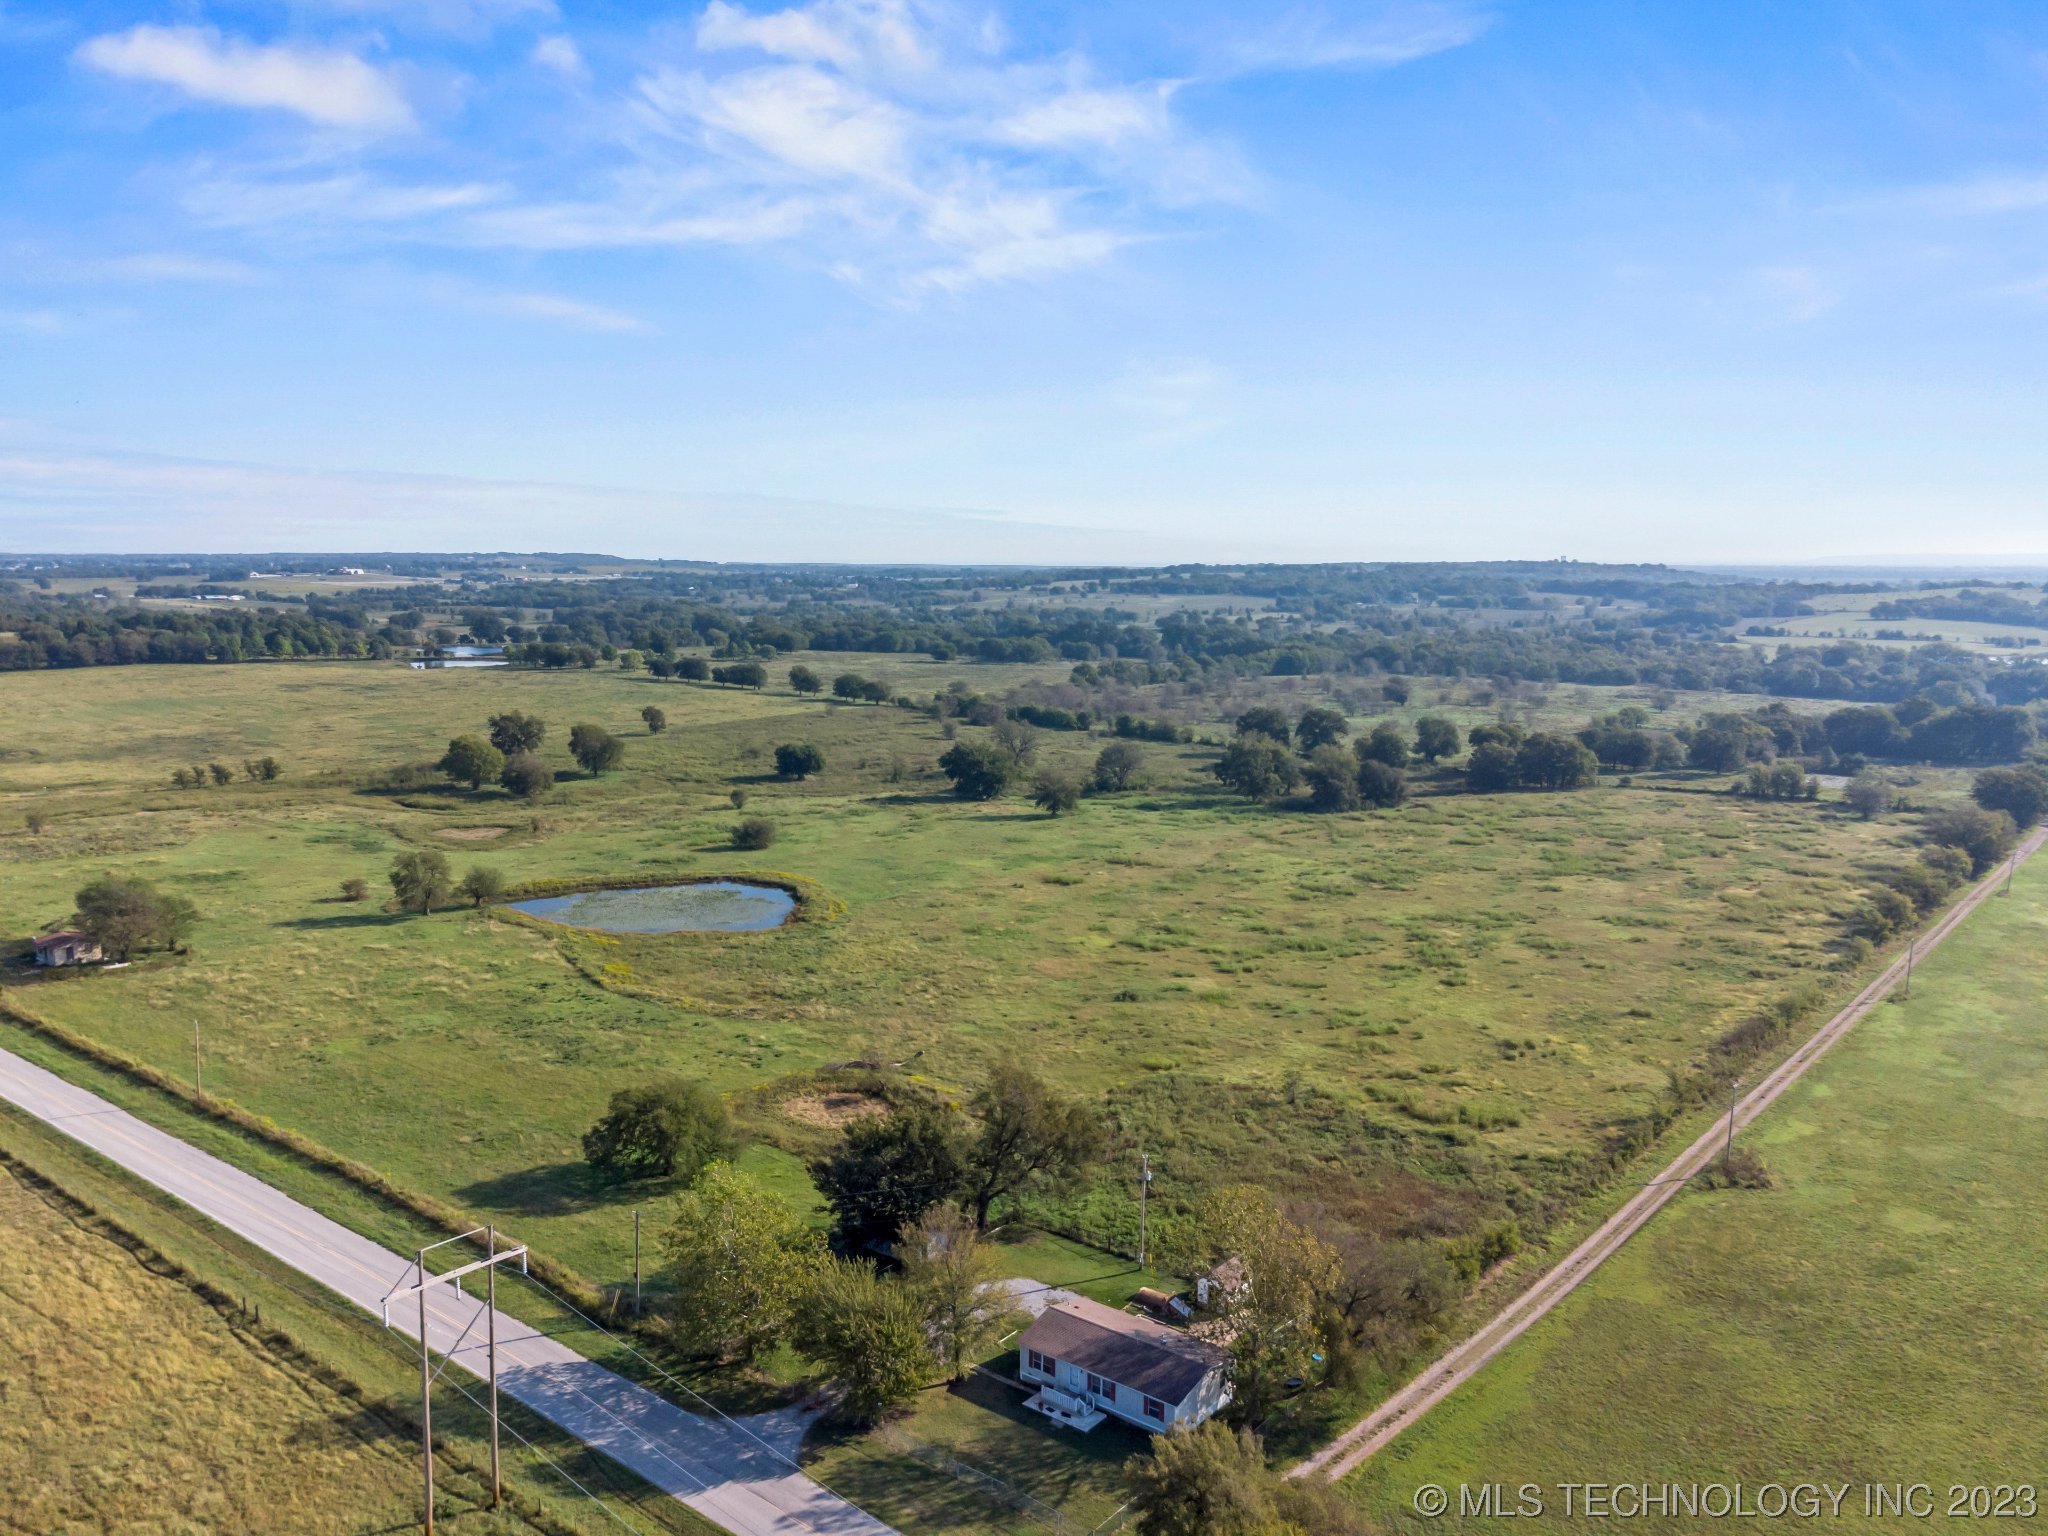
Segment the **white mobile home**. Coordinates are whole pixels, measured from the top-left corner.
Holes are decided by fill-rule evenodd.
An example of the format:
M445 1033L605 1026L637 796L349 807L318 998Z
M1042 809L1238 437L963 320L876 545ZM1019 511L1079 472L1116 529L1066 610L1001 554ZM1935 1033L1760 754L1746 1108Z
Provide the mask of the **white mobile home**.
M1077 1296L1049 1305L1020 1338L1020 1377L1040 1389L1028 1404L1058 1421L1086 1431L1112 1415L1152 1432L1204 1422L1229 1401L1229 1351L1170 1327Z

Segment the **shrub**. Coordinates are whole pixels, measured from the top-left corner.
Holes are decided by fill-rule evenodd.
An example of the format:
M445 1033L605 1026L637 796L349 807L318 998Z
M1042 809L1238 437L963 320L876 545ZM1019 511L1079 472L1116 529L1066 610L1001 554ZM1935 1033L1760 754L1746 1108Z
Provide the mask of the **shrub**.
M569 743L571 754L587 774L596 774L616 769L623 760L624 743L607 731L593 724L580 723L572 727Z
M1857 776L1844 788L1844 801L1865 821L1871 820L1889 809L1892 802L1892 790L1887 782L1873 774L1865 773Z
M1461 749L1462 740L1458 727L1451 721L1443 717L1425 716L1416 722L1416 751L1433 766L1439 759L1456 756Z
M1334 744L1323 744L1312 751L1302 772L1309 786L1311 806L1315 811L1333 813L1355 811L1360 803L1358 783L1358 759L1350 752Z
M471 900L477 908L501 900L507 889L507 882L502 873L494 868L472 865L456 888L457 894Z
M2013 820L2004 810L1992 811L1976 807L1960 807L1929 816L1922 829L1931 842L1959 849L1970 858L1973 874L1982 874L1994 865L2012 849L2017 835Z
M773 754L777 773L785 778L801 780L824 770L825 760L819 748L809 743L777 745Z
M1376 759L1366 758L1359 761L1356 780L1360 798L1367 805L1378 808L1391 808L1402 804L1407 798L1407 781L1403 771Z
M396 897L403 908L424 914L446 901L452 889L452 874L447 859L440 852L414 850L401 855L391 867L389 878Z
M791 1340L798 1352L819 1363L841 1394L841 1411L857 1422L871 1422L924 1387L937 1369L921 1300L911 1286L879 1277L868 1263L832 1260L817 1272L796 1311Z
M458 783L465 783L473 790L478 790L485 781L498 779L505 765L504 755L490 742L480 737L470 735L452 739L437 766L442 773Z
M225 786L233 781L233 771L221 762L215 761L208 764L208 772L215 786Z
M2007 814L2018 829L2030 828L2048 813L2048 772L2030 765L2022 768L1994 768L1981 771L1975 777L1971 796L1984 810Z
M1393 721L1383 721L1359 744L1358 751L1361 759L1378 762L1397 769L1406 767L1410 757L1409 741L1402 727Z
M1239 735L1210 770L1228 789L1247 798L1265 800L1294 789L1300 781L1300 768L1296 760L1279 739L1255 731Z
M722 1101L704 1084L666 1075L643 1086L618 1090L612 1095L607 1111L581 1139L585 1158L592 1168L613 1179L680 1176L685 1183L692 1182L709 1163L730 1157L736 1151L730 1121Z
M1513 788L1518 781L1516 748L1504 742L1489 740L1475 746L1466 764L1466 785L1471 791L1479 793L1497 793Z
M728 799L734 810L743 809L748 802L749 797L747 789L736 787L729 791Z
M774 843L776 836L774 824L765 818L750 817L735 825L731 834L732 845L737 851L756 851L768 848Z
M342 881L340 887L342 900L349 902L359 902L368 898L368 881L358 877L352 877Z
M667 718L664 710L657 706L649 705L641 709L640 714L650 734L660 734L667 729Z
M953 783L955 795L968 800L989 800L1001 796L1016 778L1019 766L1013 754L994 742L977 743L958 741L939 760L939 767Z
M709 680L711 673L709 663L702 657L682 657L675 662L675 674L680 679L699 682Z
M552 770L534 754L522 751L508 758L499 776L499 784L508 791L530 801L543 795L553 786L554 778Z
M788 680L793 690L801 694L814 694L821 691L822 683L818 674L810 667L801 664L790 667L788 674Z
M1142 770L1144 763L1144 753L1130 742L1118 741L1105 746L1097 756L1092 775L1092 786L1099 792L1112 793L1128 789Z

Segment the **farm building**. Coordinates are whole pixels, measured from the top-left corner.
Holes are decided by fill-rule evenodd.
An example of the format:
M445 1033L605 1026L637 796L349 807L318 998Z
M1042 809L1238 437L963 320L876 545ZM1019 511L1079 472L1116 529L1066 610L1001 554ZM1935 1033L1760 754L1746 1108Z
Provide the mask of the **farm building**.
M86 933L74 930L65 930L35 937L34 942L35 964L45 966L63 966L99 961L102 957L101 946Z
M1111 1415L1153 1432L1202 1423L1229 1401L1229 1351L1172 1328L1075 1295L1048 1306L1020 1338L1020 1376L1040 1388L1027 1405L1084 1432Z

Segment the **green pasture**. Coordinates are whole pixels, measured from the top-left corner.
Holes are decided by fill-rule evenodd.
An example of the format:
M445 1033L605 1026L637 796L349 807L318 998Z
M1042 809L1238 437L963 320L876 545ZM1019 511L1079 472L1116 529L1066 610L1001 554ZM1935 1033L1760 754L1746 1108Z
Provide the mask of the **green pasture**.
M2009 899L1991 899L1916 972L1912 997L1876 1010L1742 1138L1765 1157L1777 1181L1770 1191L1688 1191L1550 1316L1349 1481L1359 1501L1391 1530L1533 1529L1531 1522L1423 1520L1409 1512L1418 1486L1563 1481L1929 1483L1945 1511L1950 1485L2040 1484L2048 1438L2037 1386L2048 1337L2040 1290L2048 1249L2041 1194L2048 1162L2048 1046L2040 1027L2048 992L2048 870L2036 864L2020 872ZM1919 1529L1927 1520L1859 1518L1855 1528ZM1685 1531L1696 1523L1644 1517L1632 1528ZM1613 1522L1546 1519L1541 1528L1592 1530Z

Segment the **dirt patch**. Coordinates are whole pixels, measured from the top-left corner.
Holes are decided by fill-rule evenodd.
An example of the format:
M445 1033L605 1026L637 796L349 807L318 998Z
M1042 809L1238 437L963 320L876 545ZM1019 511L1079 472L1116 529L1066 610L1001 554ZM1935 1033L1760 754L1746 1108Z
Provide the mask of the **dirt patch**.
M780 1107L787 1116L802 1123L830 1129L840 1129L855 1121L887 1114L888 1106L885 1100L876 1095L850 1091L829 1091L822 1093L796 1096L783 1101Z
M468 842L483 841L498 838L512 829L502 826L474 826L436 829L435 835L452 840Z

